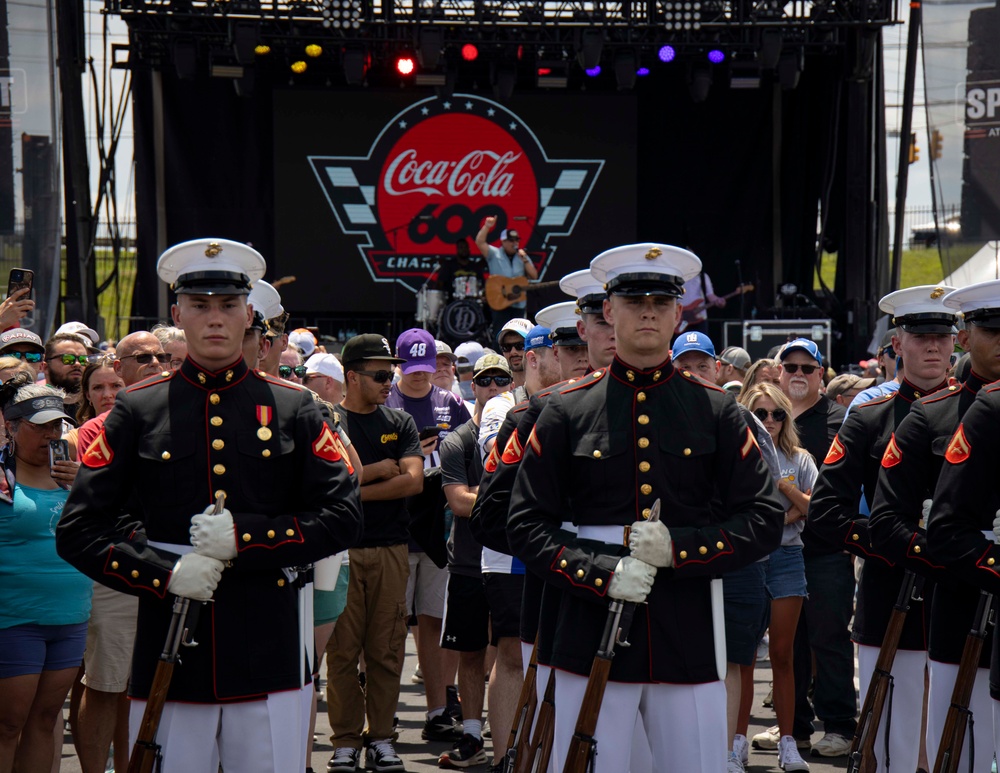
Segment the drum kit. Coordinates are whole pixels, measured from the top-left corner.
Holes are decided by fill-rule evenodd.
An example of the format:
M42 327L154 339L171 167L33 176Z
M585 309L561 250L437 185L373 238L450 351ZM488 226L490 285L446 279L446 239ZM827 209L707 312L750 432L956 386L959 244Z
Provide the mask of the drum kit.
M483 308L483 288L478 276L459 276L454 278L450 296L451 300L446 303L449 293L444 290L431 289L426 282L416 293L416 321L422 324L424 329L432 330L443 339L459 342L475 338L484 332L487 324Z

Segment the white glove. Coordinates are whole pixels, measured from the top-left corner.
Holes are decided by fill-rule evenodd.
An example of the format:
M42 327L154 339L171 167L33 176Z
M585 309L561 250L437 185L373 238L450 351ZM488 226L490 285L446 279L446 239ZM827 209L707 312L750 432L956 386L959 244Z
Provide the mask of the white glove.
M1000 510L996 511L996 516L993 522L993 532L996 537L997 541L1000 541Z
M922 503L922 508L921 517L924 522L925 527L932 509L933 503L933 499L925 499Z
M190 541L196 553L226 562L236 557L237 553L237 547L233 517L229 509L224 509L219 515L213 515L214 507L210 505L203 513L193 516L191 520Z
M629 545L632 556L646 563L656 567L668 568L673 565L673 550L669 531L663 523L658 521L642 521L632 525L629 540Z
M190 553L181 557L175 565L167 585L167 590L175 595L200 601L209 601L221 578L224 567L223 563L217 559L194 553Z
M608 595L613 598L635 603L642 603L650 592L657 569L649 564L627 555L619 561L612 576L608 589Z

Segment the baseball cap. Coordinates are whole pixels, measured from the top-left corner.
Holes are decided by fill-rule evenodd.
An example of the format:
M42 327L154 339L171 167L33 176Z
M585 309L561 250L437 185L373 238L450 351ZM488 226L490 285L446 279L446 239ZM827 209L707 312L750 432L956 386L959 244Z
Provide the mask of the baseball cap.
M826 396L832 399L853 389L864 390L876 384L876 379L872 378L863 378L855 374L846 373L848 374L841 374L831 379L826 389Z
M393 356L391 347L386 337L376 334L362 334L349 339L344 345L341 355L343 363L350 364L366 360L384 360L396 365L404 360Z
M282 315L285 311L281 303L280 293L270 284L262 279L254 283L247 301L254 307L255 311L260 312L264 319L271 319Z
M777 356L779 360L783 361L792 351L799 350L803 351L811 357L816 360L818 364L823 365L823 358L818 346L815 342L809 339L801 338L797 338L783 346L779 351Z
M175 293L211 294L250 294L252 283L261 279L266 269L266 262L261 254L248 245L226 239L202 238L180 243L169 248L158 258L157 271L160 278L171 286Z
M503 229L501 232L501 241L508 240L518 241L520 238L519 234L516 229Z
M440 355L444 355L448 357L452 363L456 363L459 359L448 344L439 340L435 340L436 352L436 356Z
M498 345L505 332L515 332L526 339L528 333L534 326L530 320L523 318L513 318L503 325L496 338Z
M730 365L740 370L746 370L751 365L751 358L748 352L740 347L732 346L724 349L718 357L721 363Z
M316 373L331 377L340 383L344 383L344 373L342 365L333 354L325 353L315 353L306 361L305 365L307 374L312 373Z
M551 332L549 328L541 325L536 325L529 330L525 338L525 344L524 349L526 352L538 348L550 348L554 345L550 336Z
M499 370L508 375L513 375L506 358L501 355L493 354L487 354L479 358L476 362L474 368L474 378L485 372L493 370Z
M706 354L714 359L716 356L714 345L711 340L706 334L698 332L689 332L680 334L674 341L672 347L672 358L675 359L681 355L686 353L695 352Z
M312 332L305 328L298 328L289 334L289 343L293 344L303 351L303 355L307 358L313 354L316 348L316 339Z
M3 332L0 336L0 352L9 347L16 344L27 344L36 347L39 353L44 353L44 346L42 341L38 335L29 330L21 328L13 328Z
M482 357L486 354L482 345L474 341L467 341L458 345L454 352L457 358L458 366L463 367L467 366L472 367Z
M66 334L85 336L94 345L98 344L100 340L99 335L96 331L81 322L67 322L59 327L55 332L55 335Z
M76 423L65 411L63 399L56 394L41 397L31 398L10 405L4 409L4 417L7 421L23 418L36 425L44 424L61 418L74 424Z
M436 369L436 345L435 340L429 332L421 328L412 328L401 333L396 342L396 348L397 356L401 358L403 374L418 372L434 373Z

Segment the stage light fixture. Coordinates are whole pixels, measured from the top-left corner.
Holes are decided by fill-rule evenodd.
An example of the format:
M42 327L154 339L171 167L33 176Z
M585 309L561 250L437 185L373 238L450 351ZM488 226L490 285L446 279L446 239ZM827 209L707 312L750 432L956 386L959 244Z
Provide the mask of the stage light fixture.
M254 53L259 56L265 56L271 53L271 49L269 45L265 44L259 44L254 48Z
M356 29L360 28L362 6L361 0L322 0L321 14L323 18L322 25L327 28L340 29Z
M661 62L668 63L673 62L677 54L672 45L663 45L658 52L658 57Z
M700 0L667 0L663 3L664 17L664 25L667 30L676 31L685 30L683 31L698 30L702 27L701 18L702 4Z
M563 61L545 61L538 63L536 70L536 85L540 88L567 88L569 79L568 74L568 65Z
M512 95L516 85L517 75L516 66L511 62L501 62L493 66L493 79L494 91L496 98L500 101L504 101L509 100Z
M772 29L765 29L761 34L761 40L757 55L758 64L763 69L773 69L778 65L781 55L783 40L782 34L780 30Z
M178 40L174 43L173 52L173 61L178 78L183 79L189 79L194 78L197 72L197 50L196 43L191 40Z
M475 61L478 57L479 54L478 49L474 44L466 44L462 46L461 53L462 58L466 61Z
M306 71L308 66L306 62L301 60L298 60L293 62L290 66L291 71L296 74L301 74Z
M601 69L600 65L596 65L595 67L591 68L585 70L585 74L589 77L596 77L600 75Z
M438 66L444 42L444 31L439 28L432 27L420 30L417 48L417 55L420 66L426 70L433 70Z
M707 57L710 62L714 64L720 64L724 62L726 58L726 54L722 50L718 49L713 49L708 52Z
M229 25L229 40L236 62L241 65L251 64L254 58L254 54L258 39L259 31L255 23L247 21L231 21Z
M365 49L355 46L345 48L342 54L342 63L345 79L348 85L354 86L363 84L369 64Z
M710 68L706 65L696 65L691 70L689 77L689 89L693 101L697 103L703 102L707 99L712 83L712 73Z
M304 51L307 56L312 58L316 58L322 55L323 51L322 47L317 44L310 44L305 47Z
M596 29L586 29L581 32L578 56L579 61L584 70L591 70L599 66L604 42L604 34L602 30Z
M623 91L631 90L635 84L637 76L637 58L634 50L630 49L621 49L615 52L614 63L615 74L618 90Z
M636 72L636 77L642 77L649 76L650 72L649 68L644 67L640 67Z
M407 76L412 74L415 69L415 63L412 57L408 56L402 56L397 59L396 66L397 72L401 75Z

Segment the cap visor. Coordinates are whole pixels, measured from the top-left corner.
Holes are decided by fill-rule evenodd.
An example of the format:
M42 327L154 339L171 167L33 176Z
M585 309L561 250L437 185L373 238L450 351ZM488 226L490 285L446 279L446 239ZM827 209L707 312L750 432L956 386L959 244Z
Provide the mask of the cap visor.
M553 342L555 346L584 346L587 344L580 337L570 337L562 338L562 337Z
M213 295L249 295L250 291L247 287L241 287L231 284L212 283L205 285L185 286L177 287L174 292L178 295L182 294Z
M938 334L940 335L953 334L957 331L954 326L944 323L929 322L923 324L917 323L911 324L909 323L897 326L908 333L917 334Z
M64 419L75 425L75 420L63 412L52 409L40 411L26 418L30 422L37 425L48 423L58 419Z
M402 364L402 374L408 374L416 372L425 372L432 373L436 372L436 362L430 363L423 361L416 361L409 363Z

